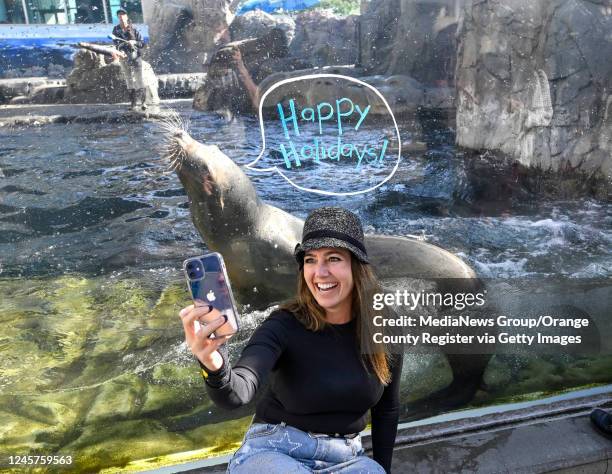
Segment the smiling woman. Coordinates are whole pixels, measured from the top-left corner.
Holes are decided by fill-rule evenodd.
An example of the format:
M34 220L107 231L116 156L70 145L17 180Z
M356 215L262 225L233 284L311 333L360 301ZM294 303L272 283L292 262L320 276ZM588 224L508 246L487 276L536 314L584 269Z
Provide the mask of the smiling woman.
M347 250L339 248L324 248L308 251L304 257L304 280L317 303L324 309L327 322L334 324L342 324L351 321L351 295L354 284L351 271L351 253Z
M210 398L222 407L235 408L250 402L269 377L270 382L257 405L255 416L242 444L229 463L228 473L278 473L326 470L341 473L363 472L381 473L390 471L399 411L399 392L402 358L390 355L384 346L378 344L373 351L368 344L370 321L368 298L381 289L370 267L359 217L345 209L328 207L314 210L305 221L301 243L296 246L295 256L299 266L297 295L268 317L256 330L234 366L230 366L223 340L207 338L222 323L223 317L195 334L194 322L210 312L208 308L186 307L181 314L187 342L200 362ZM371 411L373 460L364 454L359 433L366 427L367 411Z

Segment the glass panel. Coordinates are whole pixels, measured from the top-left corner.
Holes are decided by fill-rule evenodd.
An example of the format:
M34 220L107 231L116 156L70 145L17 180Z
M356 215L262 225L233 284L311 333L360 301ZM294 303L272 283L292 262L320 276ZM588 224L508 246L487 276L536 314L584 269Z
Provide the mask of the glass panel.
M106 23L103 0L30 0L26 2L28 14L29 23L36 24L63 24L86 23ZM108 11L109 21L113 23L118 23L116 12L122 8L126 10L133 23L144 23L143 18L141 1L137 0L124 1L116 0L105 0ZM22 24L26 23L21 0L0 0L0 24Z
M7 15L7 11L6 7L5 2L4 0L0 0L0 23L7 23L7 19L8 19Z
M20 24L25 23L25 17L24 17L22 5L20 0L0 0L0 23L9 23Z
M30 23L45 24L66 24L67 22L64 0L31 0L27 2L28 14Z
M70 12L73 19L74 23L105 23L104 9L102 4L102 0L76 0L74 13Z

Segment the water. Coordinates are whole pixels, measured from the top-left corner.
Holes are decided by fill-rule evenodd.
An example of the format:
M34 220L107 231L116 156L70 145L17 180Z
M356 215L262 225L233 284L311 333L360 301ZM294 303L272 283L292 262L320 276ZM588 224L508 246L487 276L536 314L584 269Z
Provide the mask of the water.
M9 24L0 26L0 77L29 77L42 71L46 75L55 76L65 68L69 71L72 67L74 54L77 50L69 45L81 42L95 42L110 43L108 36L110 30L107 24L98 24L58 25L34 24L24 25ZM147 43L148 40L148 25L135 25Z
M1 182L0 247L3 275L54 275L72 272L103 274L116 270L176 267L177 261L203 247L191 223L185 194L176 176L167 169L159 154L161 137L153 123L140 124L92 124L54 125L18 130L1 129L0 166L5 177ZM247 171L262 199L303 218L311 208L325 203L347 206L361 215L369 232L398 235L417 235L461 255L486 277L563 275L576 278L609 277L612 273L612 209L610 205L587 199L564 201L506 201L482 212L483 202L473 202L465 172L465 164L456 158L453 147L443 142L424 153L405 153L395 177L375 192L357 196L333 197L298 192L276 174ZM226 124L220 119L194 113L191 118L191 133L199 141L216 144L240 165L252 162L258 155L260 139L255 122L247 120ZM408 128L404 142L421 138ZM351 174L351 169L337 168Z
M200 454L218 454L237 446L253 407L231 414L217 410L206 397L191 355L184 346L177 310L189 302L179 268L184 258L201 253L206 248L193 226L182 186L159 155L161 136L154 123L53 125L18 129L0 129L0 316L5 326L0 336L0 428L4 454L71 453L76 457L74 469L98 469L174 452L201 450ZM459 254L485 278L555 278L607 280L612 276L612 206L589 199L545 200L502 187L493 195L469 174L471 164L455 150L452 128L428 128L418 121L402 123L402 141L408 145L395 177L372 193L347 197L332 197L298 192L279 175L247 171L263 200L303 218L314 206L339 204L360 214L369 232L393 235L414 235ZM478 393L473 405L487 405L573 387L610 382L611 357L503 356L494 356L484 377L490 390ZM252 162L259 154L260 138L257 122L246 118L228 123L213 115L184 111L191 116L191 134L201 142L216 144L240 165ZM448 367L443 357L421 355L407 362L403 377L404 400L414 400L450 383ZM235 341L234 355L266 312L244 312L245 332ZM413 145L420 140L430 145L424 152ZM351 171L339 166L339 174Z

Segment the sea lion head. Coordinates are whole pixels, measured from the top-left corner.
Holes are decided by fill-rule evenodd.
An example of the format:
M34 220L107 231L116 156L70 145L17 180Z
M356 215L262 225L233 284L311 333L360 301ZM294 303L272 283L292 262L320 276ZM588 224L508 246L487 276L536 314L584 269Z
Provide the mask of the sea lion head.
M176 172L189 198L191 211L196 226L207 244L214 240L211 230L228 228L227 222L234 219L242 219L247 226L258 214L252 209L258 207L259 201L255 190L249 179L237 165L215 145L206 145L192 138L188 132L188 124L175 111L159 123L165 135L165 157L171 169Z

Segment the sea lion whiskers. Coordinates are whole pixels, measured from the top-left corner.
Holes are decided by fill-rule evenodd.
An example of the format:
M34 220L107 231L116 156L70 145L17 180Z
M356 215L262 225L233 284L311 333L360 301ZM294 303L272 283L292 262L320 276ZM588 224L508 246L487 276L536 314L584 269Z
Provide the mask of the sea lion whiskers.
M163 134L165 144L163 147L162 159L169 163L168 168L168 172L174 172L180 169L185 158L184 145L181 141L187 133L188 128L190 123L190 119L183 119L179 113L173 110L169 110L163 118L157 122Z

